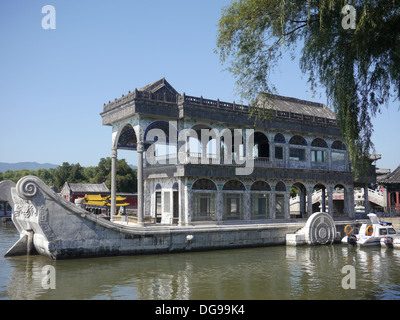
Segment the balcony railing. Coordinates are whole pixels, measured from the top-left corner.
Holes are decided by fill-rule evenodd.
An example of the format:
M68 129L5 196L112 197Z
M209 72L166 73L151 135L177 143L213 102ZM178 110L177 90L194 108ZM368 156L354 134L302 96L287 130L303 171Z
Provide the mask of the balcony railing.
M182 103L186 103L189 105L196 105L209 107L219 109L237 111L245 113L249 113L251 111L251 107L247 105L221 101L219 99L215 100L186 95L187 94L173 96L165 93L161 94L157 94L146 91L142 91L135 89L135 91L130 92L126 95L122 95L122 97L109 102L103 106L103 112L106 112L135 100L143 100L159 102L176 105ZM334 119L286 111L278 110L271 110L272 114L271 115L277 118L294 120L304 122L310 122L316 124L320 124L328 126L337 126L337 121ZM280 99L292 100L294 99L282 97ZM303 103L310 103L312 102L303 101Z
M209 164L218 165L243 165L247 162L253 160L255 166L271 166L271 162L269 157L254 157L253 159L249 159L243 156L233 154L229 157L223 155L219 157L215 154L210 153L204 154L197 152L187 152L185 153L179 153L179 157L175 154L165 155L150 157L146 158L146 166L159 166L173 164L202 164L211 165Z
M243 156L235 154L234 153L227 157L226 155L217 156L217 154L209 153L204 154L197 152L182 152L178 153L157 156L147 157L144 162L144 166L147 167L184 164L206 165L229 166L252 166L257 167L305 169L316 170L327 170L345 172L349 172L351 168L347 165L332 165L330 168L327 163L322 166L316 166L306 161L298 162L300 161L293 161L282 159L276 159L268 157L261 157L247 158ZM250 164L252 160L254 164Z

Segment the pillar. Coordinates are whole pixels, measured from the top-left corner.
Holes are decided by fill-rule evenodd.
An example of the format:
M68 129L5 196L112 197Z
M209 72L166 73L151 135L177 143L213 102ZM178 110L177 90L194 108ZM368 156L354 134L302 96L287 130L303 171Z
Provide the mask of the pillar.
M321 210L322 212L326 212L326 189L325 186L322 190L321 188Z
M327 149L326 152L326 160L328 163L328 171L331 171L332 169L332 153L331 149Z
M116 166L117 158L117 148L113 148L111 152L111 205L110 218L114 215L116 214L116 176L117 170Z
M223 194L219 187L217 185L216 198L216 222L218 223L222 223L223 219Z
M290 219L290 188L288 192L287 190L284 195L284 201L285 205L284 210L284 215L285 219Z
M313 214L312 205L313 189L313 187L309 187L308 189L309 189L307 193L307 209L308 217L309 217Z
M193 213L193 194L192 190L188 187L187 188L186 197L187 203L187 207L184 224L186 225L190 225L192 220L191 220Z
M275 167L276 166L275 151L275 143L271 141L273 141L273 139L270 139L271 142L269 143L270 153L269 161L272 163L272 167Z
M250 221L251 219L251 197L250 190L246 188L246 190L244 193L244 220L246 221Z
M144 214L144 210L143 183L143 158L144 146L143 142L138 142L137 147L138 164L137 173L137 196L138 202L137 217L137 221L138 225L144 226L144 220L143 218Z
M355 213L354 209L355 205L354 200L354 190L353 186L349 187L348 188L347 197L347 201L345 196L345 199L347 203L347 212L349 217L351 218L355 218Z
M270 194L271 198L270 203L270 214L271 219L276 219L276 197L275 188L273 185L271 188L272 192Z
M186 184L184 179L182 178L178 180L178 181L179 203L179 213L178 226L182 226L184 223L184 218L185 206L186 204L184 198L185 200L185 195L184 197L185 191L185 186Z
M334 187L328 187L328 211L329 215L333 218L334 213L333 208L333 199Z
M369 206L368 189L368 184L365 184L364 187L364 201L365 213L368 214L369 212Z

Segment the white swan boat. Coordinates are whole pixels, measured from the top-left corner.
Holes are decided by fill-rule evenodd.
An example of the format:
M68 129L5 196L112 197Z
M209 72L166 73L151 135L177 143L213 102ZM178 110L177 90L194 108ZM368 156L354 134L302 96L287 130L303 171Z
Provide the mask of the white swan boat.
M342 239L342 243L347 243L352 245L365 246L378 246L385 245L385 239L389 237L393 237L397 239L397 232L390 223L380 221L376 214L371 213L367 215L370 219L370 223L365 223L361 225L360 229L358 234L353 234L353 228L349 225L345 226L345 231L347 235ZM386 242L390 241L390 239L387 239Z

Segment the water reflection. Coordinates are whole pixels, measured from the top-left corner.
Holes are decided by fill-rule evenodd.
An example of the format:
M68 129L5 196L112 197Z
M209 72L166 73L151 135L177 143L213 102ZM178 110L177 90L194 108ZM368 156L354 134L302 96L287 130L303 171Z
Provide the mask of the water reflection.
M223 299L400 299L400 250L389 250L378 248L362 249L340 245L315 247L272 247L191 253L100 258L59 261L53 261L41 256L19 257L1 260L1 266L6 265L7 279L7 283L2 293L2 298L21 299L202 299L208 300ZM356 271L356 290L346 290L342 288L342 268L346 265L353 265ZM42 268L46 265L54 266L56 273L56 290L42 288Z

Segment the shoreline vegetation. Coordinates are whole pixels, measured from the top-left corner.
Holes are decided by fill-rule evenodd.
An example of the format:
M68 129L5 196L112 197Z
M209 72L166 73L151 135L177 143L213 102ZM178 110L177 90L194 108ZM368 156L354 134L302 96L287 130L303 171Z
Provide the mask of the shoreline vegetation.
M73 183L94 184L100 184L104 182L109 189L111 188L111 158L101 158L97 166L82 167L79 163L73 164L66 162L56 168L51 168L47 169L43 168L35 170L24 169L18 170L7 170L4 172L0 172L0 181L6 180L10 180L16 183L23 177L29 175L33 175L38 177L49 186L54 186L60 191L65 182ZM125 159L119 159L117 162L117 191L120 192L137 193L137 184L136 169L131 168L127 163Z

